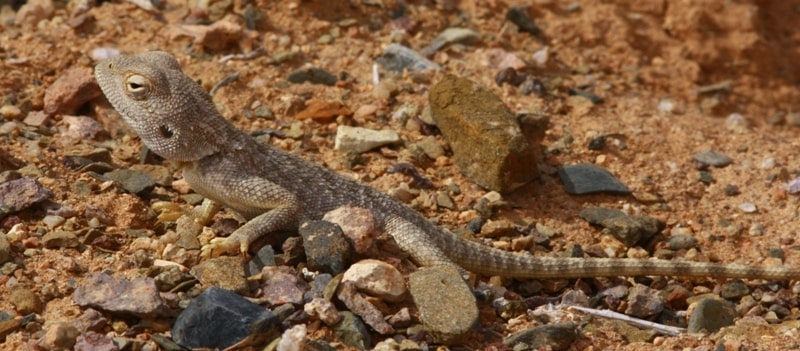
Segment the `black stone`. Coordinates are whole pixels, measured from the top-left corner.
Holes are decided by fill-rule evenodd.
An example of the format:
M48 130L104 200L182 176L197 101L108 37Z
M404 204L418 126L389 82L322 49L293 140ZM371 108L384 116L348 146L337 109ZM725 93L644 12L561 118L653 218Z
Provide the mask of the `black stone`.
M280 323L275 314L263 307L252 303L241 296L229 291L212 286L192 301L189 305L178 317L171 331L173 339L179 344L185 347L194 348L225 349L253 335L254 342L266 341L280 333Z
M624 194L625 195L630 194L630 190L622 183L618 180L608 171L600 167L588 164L567 165L558 170L559 177L564 185L565 190L569 193L578 195L598 193Z

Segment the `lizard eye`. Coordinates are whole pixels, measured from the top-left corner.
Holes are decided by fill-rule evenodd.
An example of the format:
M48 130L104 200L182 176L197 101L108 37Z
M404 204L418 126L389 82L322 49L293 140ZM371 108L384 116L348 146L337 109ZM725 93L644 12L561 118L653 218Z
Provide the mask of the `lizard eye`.
M132 74L127 77L125 83L125 90L128 94L128 95L137 100L145 98L151 87L149 80L145 77L141 75L136 74Z

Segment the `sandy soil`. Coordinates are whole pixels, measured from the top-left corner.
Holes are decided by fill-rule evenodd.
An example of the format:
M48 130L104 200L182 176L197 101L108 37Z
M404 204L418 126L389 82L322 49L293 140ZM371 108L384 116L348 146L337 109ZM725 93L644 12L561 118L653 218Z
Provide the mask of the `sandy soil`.
M721 262L764 263L770 249L781 248L787 265L800 266L798 198L787 193L785 185L799 173L800 163L795 155L800 145L800 91L800 33L797 29L800 7L796 1L656 0L562 2L539 0L526 10L543 32L540 41L504 19L507 8L524 2L467 0L463 2L399 1L234 1L226 20L245 25L244 8L251 3L265 15L255 30L245 29L241 38L219 48L195 44L190 36L176 35L186 23L206 17L182 0L166 0L162 10L146 11L127 1L106 1L75 17L82 1L56 2L54 12L38 23L8 23L0 24L0 104L19 107L18 121L44 108L44 91L70 67L93 65L92 50L111 47L127 54L159 49L176 54L187 73L208 88L235 72L240 78L218 90L214 99L225 117L245 131L289 130L298 102L309 98L343 102L353 111L368 105L377 108L376 114L356 119L341 117L329 122L302 121L303 139L274 138L271 143L342 172L355 174L379 189L388 190L410 179L384 170L409 155L403 146L366 154L365 166L346 171L343 156L333 150L334 130L339 123L379 129L387 127L388 115L405 104L416 105L421 112L427 103L426 89L444 74L386 76L403 87L391 99L381 99L372 89L372 62L394 38L419 51L447 27L469 27L482 35L478 43L448 46L431 56L446 72L466 77L491 88L514 111L546 114L552 120L541 148L548 149L569 137L575 140L555 152L545 152L541 179L504 196L510 205L493 216L523 224L539 223L561 234L552 239L553 251L562 250L569 242L588 247L600 245L600 232L578 217L579 210L592 206L610 207L662 219L668 224L664 237L675 227L687 227L699 241L697 256ZM45 136L33 141L20 132L1 135L0 152L16 161L2 169L23 169L56 193L52 201L73 206L78 214L69 226L77 231L88 227L87 208L100 208L110 216L105 232L117 234L122 244L118 250L44 249L33 239L11 251L20 267L0 279L0 296L8 295L9 283L28 285L45 301L44 326L81 314L70 298L74 287L90 273L106 269L132 271L130 239L123 230L156 226L145 210L155 199L166 198L187 208L173 187L159 186L145 199L66 167L64 155L98 146L103 140L63 141L64 117L56 113L34 130ZM583 336L574 349L716 349L796 349L797 331L753 337L690 336L660 337L649 343L628 343L612 327L602 325ZM633 190L633 196L574 196L566 194L553 171L560 165L592 162L609 170ZM75 113L99 119L117 146L112 152L113 164L123 169L138 162L139 141L97 98ZM518 87L496 84L497 65L491 61L491 49L502 49L528 63L521 71L540 78L549 89L546 96L520 94ZM452 178L464 192L453 199L459 208L469 209L486 192L463 177L449 156L418 167L440 189ZM286 84L286 74L307 64L351 76L350 83L333 87ZM729 155L735 161L728 167L711 170L715 183L701 183L691 156L708 148ZM43 210L27 210L8 216L1 223L4 233L19 222L34 238L48 230L42 223ZM9 334L2 349L20 349L39 336L41 325ZM417 208L446 226L464 227L460 213L427 206ZM696 292L715 291L721 282L710 280L683 280L683 285ZM500 337L477 332L470 348L499 347ZM584 87L605 100L601 105L568 95L569 88ZM275 119L248 118L243 111L263 104L272 108ZM505 335L524 326L508 327L502 319L491 317L482 326ZM245 60L218 61L222 56L249 52L262 47L265 55ZM611 135L604 149L590 150L587 142L601 135ZM412 143L423 138L418 130L399 129L403 139ZM539 65L533 55L546 47L549 57ZM741 203L755 203L756 213L742 212ZM0 297L0 311L15 311L6 299ZM763 225L763 235L750 235L750 227ZM738 186L739 195L725 195L728 185ZM392 21L392 14L404 6L405 16ZM795 304L787 320L800 316ZM24 249L36 249L34 257L23 255ZM274 58L286 53L291 57L277 62ZM78 191L76 184L86 184L88 191Z

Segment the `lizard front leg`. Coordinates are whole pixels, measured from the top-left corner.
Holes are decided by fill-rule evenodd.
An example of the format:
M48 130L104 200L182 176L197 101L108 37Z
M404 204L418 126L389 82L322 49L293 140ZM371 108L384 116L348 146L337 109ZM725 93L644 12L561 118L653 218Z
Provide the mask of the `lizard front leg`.
M262 178L252 177L238 182L227 188L232 191L222 194L201 188L196 190L202 194L240 213L250 219L226 238L216 238L201 248L201 256L205 258L215 257L225 253L233 251L238 248L241 253L246 254L251 243L262 236L282 229L291 229L297 226L299 217L301 212L300 203L296 196L281 186Z

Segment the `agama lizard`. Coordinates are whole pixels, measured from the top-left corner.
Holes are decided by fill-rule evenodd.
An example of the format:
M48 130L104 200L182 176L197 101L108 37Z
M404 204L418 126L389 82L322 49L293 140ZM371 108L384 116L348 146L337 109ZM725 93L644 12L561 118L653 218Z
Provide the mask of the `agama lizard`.
M800 278L800 270L789 267L753 267L741 265L651 259L577 258L535 257L529 254L512 253L461 239L433 224L420 214L388 195L283 151L260 143L237 129L218 113L208 93L199 85L183 73L177 60L168 53L155 51L132 56L119 56L100 62L95 68L95 76L104 94L128 124L134 128L146 146L157 154L180 165L185 179L196 192L243 215L248 221L226 238L215 238L201 250L204 256L215 256L238 249L245 254L251 243L261 236L280 230L294 230L304 219L320 219L326 212L347 204L372 210L379 224L416 263L425 266L458 266L478 274L530 278L561 278L656 275L741 278L783 280Z

